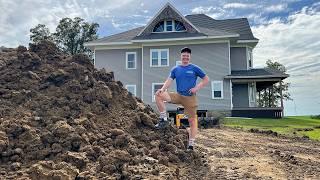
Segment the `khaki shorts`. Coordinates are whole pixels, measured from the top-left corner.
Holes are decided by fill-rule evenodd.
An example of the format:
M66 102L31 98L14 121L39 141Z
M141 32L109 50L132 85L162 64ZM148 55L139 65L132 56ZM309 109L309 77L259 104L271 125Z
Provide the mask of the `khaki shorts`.
M184 108L184 113L190 118L195 118L197 113L197 108L198 106L197 99L196 95L188 96L184 96L174 92L169 92L169 97L170 95L171 101L169 103L177 104L181 104Z

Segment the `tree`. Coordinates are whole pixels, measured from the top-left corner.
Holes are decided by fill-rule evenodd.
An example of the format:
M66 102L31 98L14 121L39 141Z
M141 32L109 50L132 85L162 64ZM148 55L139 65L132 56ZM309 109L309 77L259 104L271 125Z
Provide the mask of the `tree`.
M63 18L59 23L56 29L56 33L53 33L54 40L58 47L62 49L63 51L72 55L79 53L87 53L91 52L90 50L84 47L84 43L88 41L94 40L98 38L97 32L99 25L100 24L94 23L91 24L78 17L77 17L73 19L73 20L69 18Z
M291 83L286 83L282 81L280 82L282 83L277 83L263 90L258 94L260 94L260 98L258 98L258 103L260 107L277 107L281 99L281 95L280 92L282 91L283 100L292 100L290 93L288 91L290 84ZM287 72L285 66L278 62L274 62L270 60L267 60L266 63L266 68L268 68L281 71L283 73Z
M84 47L84 43L98 38L97 32L100 24L94 23L90 23L86 22L81 18L77 17L73 19L69 18L64 18L60 20L58 25L56 28L56 32L50 33L49 29L43 24L39 24L34 28L30 29L31 34L29 39L34 43L38 43L43 40L47 40L52 41L63 51L69 54L73 55L79 53L85 53L92 57L92 52L88 48Z
M52 41L52 36L48 28L43 24L39 24L35 27L30 29L30 41L37 44L38 43L43 40L47 40Z

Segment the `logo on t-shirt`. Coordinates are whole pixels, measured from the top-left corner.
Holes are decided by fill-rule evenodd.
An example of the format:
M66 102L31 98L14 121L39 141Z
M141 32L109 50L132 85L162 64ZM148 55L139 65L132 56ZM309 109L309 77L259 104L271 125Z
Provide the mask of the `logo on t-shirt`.
M193 71L189 71L191 70L185 72L188 74L193 74Z

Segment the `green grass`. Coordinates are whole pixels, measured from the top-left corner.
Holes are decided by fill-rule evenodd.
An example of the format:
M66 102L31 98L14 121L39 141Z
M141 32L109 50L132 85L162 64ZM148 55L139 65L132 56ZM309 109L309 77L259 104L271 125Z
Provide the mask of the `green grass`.
M238 118L227 118L223 119L222 124L227 127L240 128L246 130L253 128L261 130L271 130L280 134L288 136L297 136L301 137L303 136L307 136L311 139L316 140L320 140L320 119L313 119L309 116L288 116L290 117L285 117L281 119L253 118L254 119ZM312 131L305 131L303 130L307 128L312 128ZM302 131L298 131L300 128Z

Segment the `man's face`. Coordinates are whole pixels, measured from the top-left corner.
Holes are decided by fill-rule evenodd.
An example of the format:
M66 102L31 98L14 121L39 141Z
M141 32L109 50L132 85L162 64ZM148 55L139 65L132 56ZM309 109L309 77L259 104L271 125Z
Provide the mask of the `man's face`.
M186 64L190 63L191 55L190 53L184 52L182 53L181 54L181 58L182 64Z

